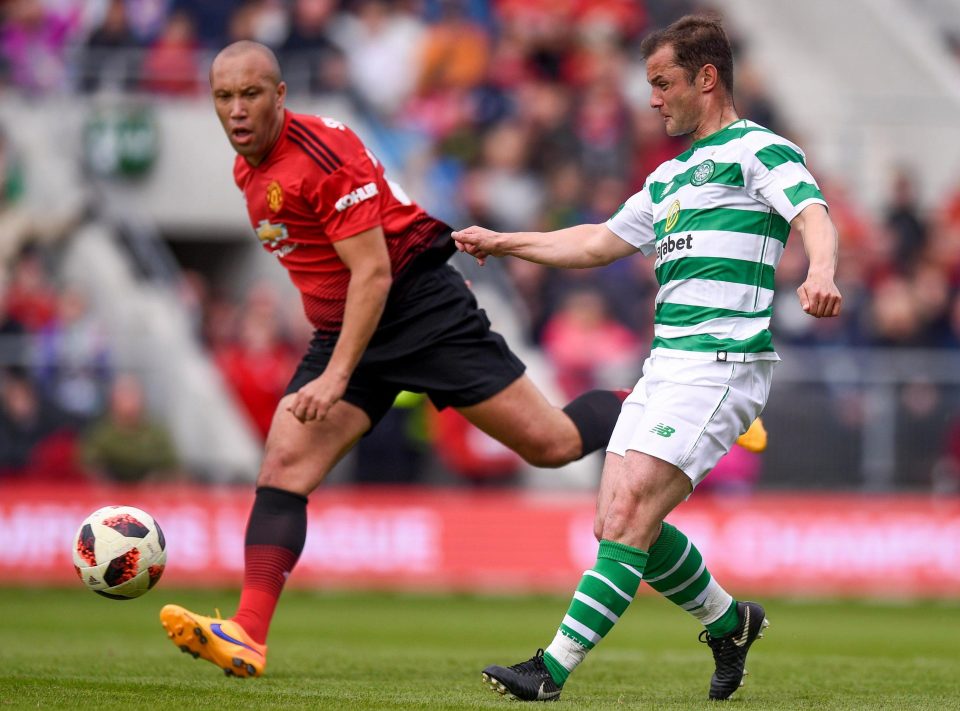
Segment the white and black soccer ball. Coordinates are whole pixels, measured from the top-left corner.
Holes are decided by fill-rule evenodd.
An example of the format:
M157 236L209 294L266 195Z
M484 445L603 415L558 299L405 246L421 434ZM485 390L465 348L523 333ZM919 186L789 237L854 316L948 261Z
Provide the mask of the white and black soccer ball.
M162 575L166 561L165 539L162 530L153 517L138 508L127 506L109 506L98 509L85 519L77 532L73 545L73 559L76 572L86 587L99 595L120 600L139 597L153 587Z

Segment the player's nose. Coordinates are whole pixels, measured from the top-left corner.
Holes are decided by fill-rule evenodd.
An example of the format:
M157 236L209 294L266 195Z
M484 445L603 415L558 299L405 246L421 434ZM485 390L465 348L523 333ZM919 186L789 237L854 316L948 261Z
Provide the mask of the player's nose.
M238 99L231 102L230 109L230 116L233 118L243 118L246 114L246 110L243 102Z

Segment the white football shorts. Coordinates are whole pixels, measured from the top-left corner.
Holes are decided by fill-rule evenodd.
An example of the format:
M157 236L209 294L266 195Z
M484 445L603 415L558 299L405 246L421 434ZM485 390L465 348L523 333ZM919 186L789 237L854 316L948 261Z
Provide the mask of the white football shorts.
M676 465L690 478L695 488L762 411L768 398L773 372L778 361L725 362L688 359L656 355L644 361L642 376L624 404L606 451L623 456L630 450L642 452Z

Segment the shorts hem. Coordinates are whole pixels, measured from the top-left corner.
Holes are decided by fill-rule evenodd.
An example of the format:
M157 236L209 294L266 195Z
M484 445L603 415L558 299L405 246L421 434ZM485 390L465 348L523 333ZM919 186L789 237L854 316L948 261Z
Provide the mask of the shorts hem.
M475 391L476 395L460 398L435 398L433 394L426 393L437 410L442 410L448 407L460 408L471 407L482 403L502 392L521 378L525 373L526 368L522 367L511 377L497 383L487 383L488 387Z

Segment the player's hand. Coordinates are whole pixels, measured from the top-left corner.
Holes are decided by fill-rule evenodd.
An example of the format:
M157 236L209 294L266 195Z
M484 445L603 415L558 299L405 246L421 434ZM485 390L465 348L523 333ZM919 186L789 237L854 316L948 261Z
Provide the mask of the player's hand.
M341 399L346 389L347 379L341 378L325 371L321 376L301 387L287 409L302 423L313 421L323 421L335 403Z
M809 273L805 281L797 290L802 309L807 313L817 318L826 317L834 317L840 314L842 297L832 277L819 274Z
M458 250L475 257L480 265L484 265L488 256L497 256L496 247L496 239L500 236L497 232L478 226L471 226L462 230L454 231L452 235Z

